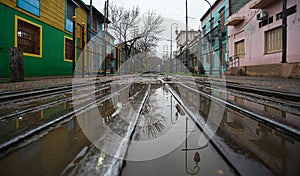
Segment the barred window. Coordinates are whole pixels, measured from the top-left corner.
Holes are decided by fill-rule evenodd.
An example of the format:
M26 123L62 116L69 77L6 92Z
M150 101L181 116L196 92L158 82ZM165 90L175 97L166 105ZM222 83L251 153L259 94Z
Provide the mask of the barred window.
M41 48L42 44L41 39L41 26L37 25L33 24L35 23L30 23L26 21L19 18L17 18L17 41L16 46L22 48L23 48L24 55L32 55L41 56Z
M72 39L65 37L64 40L65 47L64 48L65 52L64 50L64 60L69 61L73 61L72 57L72 53L73 49L72 44L73 43Z
M240 40L242 41L239 41L235 43L235 57L244 58L245 53L244 46L244 40Z
M268 53L278 52L282 51L282 28L280 27L276 27L278 28L272 29L270 30L265 32L265 52Z

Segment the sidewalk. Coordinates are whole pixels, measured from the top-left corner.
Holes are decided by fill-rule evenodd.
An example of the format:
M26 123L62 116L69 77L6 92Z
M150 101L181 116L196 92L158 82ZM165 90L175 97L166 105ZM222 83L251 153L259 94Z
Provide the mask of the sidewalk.
M236 83L244 85L261 87L266 89L270 89L286 91L297 93L300 93L300 79L289 79L285 78L267 77L261 77L239 76L230 76L226 75L223 79L218 78L196 77L194 78L199 79L207 79L211 80L222 81L226 80L227 82ZM51 76L53 77L36 77L26 78L24 82L19 82L11 83L6 80L2 79L0 81L0 92L12 91L16 90L29 89L39 88L67 84L71 84L73 79L72 77ZM104 79L108 77L100 77L100 79ZM87 77L82 80L88 79L92 79Z
M237 83L250 86L255 86L267 89L279 90L284 91L292 92L296 93L300 93L300 79L276 78L278 77L260 77L242 76L225 76L226 81L234 83Z
M38 88L55 86L59 85L68 84L72 83L72 77L68 76L70 77L64 76L66 77L59 76L55 77L53 76L49 76L47 77L35 77L25 78L25 81L21 82L12 82L14 83L9 82L9 78L7 79L0 79L0 92L4 92L11 91L27 89L33 89Z

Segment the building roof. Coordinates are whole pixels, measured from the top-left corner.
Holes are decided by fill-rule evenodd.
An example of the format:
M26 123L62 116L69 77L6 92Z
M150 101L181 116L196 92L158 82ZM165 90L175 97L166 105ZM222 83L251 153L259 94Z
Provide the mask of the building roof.
M176 37L176 40L182 35L186 33L186 30L181 30ZM196 30L192 30L188 31L188 33L200 33L200 31Z
M210 7L202 17L201 17L200 21L202 22L210 13ZM213 10L219 3L220 2L223 0L216 0L213 4L211 8L212 8L212 12Z
M98 17L100 18L102 24L103 22L104 24L104 16L94 5L93 7L93 14L95 12ZM108 24L112 22L108 19L107 18ZM90 5L88 5L88 6L90 10Z

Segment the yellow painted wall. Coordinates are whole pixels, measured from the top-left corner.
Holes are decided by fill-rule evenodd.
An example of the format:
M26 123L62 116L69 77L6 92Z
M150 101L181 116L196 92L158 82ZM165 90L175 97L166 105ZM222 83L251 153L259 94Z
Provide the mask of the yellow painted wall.
M82 7L81 6L77 8L76 11L76 22L80 24L81 26L84 21L85 38L84 36L85 44L86 42L86 38L87 40L86 36L87 26L87 14L86 10ZM80 38L81 38L81 36L79 37L79 34L76 34L76 36ZM76 31L78 31L77 29Z

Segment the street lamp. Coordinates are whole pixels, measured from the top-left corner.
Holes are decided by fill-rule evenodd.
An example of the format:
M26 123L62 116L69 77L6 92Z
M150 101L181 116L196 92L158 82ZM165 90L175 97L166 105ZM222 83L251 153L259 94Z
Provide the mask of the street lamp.
M209 49L210 63L210 69L209 74L212 75L212 57L211 48L211 44L209 44ZM212 15L212 7L209 1L207 0L203 0L205 1L209 4L210 8L210 20L209 21L211 25ZM211 41L212 39L212 27L210 30L210 37L209 37Z
M166 43L163 47L163 60L167 54L168 56L167 51L168 53L168 45ZM165 53L166 50L166 55Z
M172 51L172 31L173 33L172 29L173 25L177 25L176 26L175 34L178 35L178 29L177 31L178 25L177 23L172 23L171 26L171 38L170 43L171 41L170 48L170 59L172 63L172 55L173 54ZM176 66L177 62L175 60L175 65L177 68L177 64ZM171 68L172 66L172 65L171 63Z

